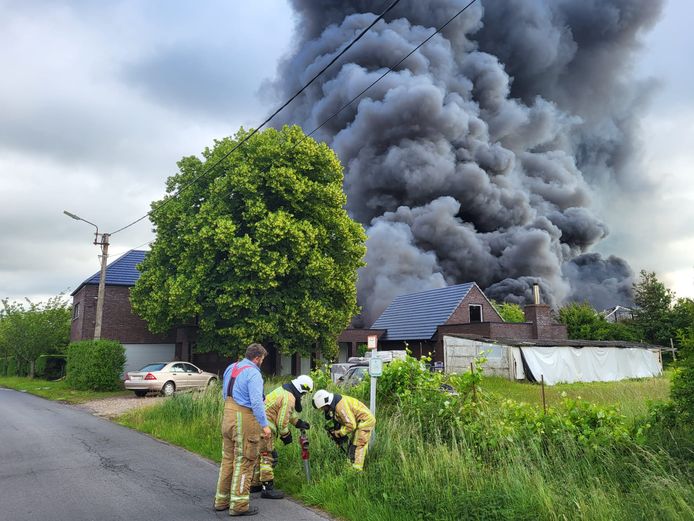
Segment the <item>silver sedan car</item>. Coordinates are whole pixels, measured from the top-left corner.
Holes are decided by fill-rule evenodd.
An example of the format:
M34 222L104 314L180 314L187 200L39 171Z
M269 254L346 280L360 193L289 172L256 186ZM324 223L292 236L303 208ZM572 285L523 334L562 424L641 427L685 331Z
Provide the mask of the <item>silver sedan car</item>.
M202 370L190 363L175 361L149 364L138 371L126 373L124 384L126 390L132 390L138 396L142 397L151 392L156 392L168 396L172 395L175 391L204 388L217 382L217 375Z

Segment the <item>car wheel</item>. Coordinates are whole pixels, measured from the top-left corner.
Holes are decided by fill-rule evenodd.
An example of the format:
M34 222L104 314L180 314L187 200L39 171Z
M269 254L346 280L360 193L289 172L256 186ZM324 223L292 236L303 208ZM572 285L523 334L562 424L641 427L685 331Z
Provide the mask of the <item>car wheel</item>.
M146 390L135 390L134 392L137 397L145 397L148 391Z
M175 390L175 386L174 382L170 381L167 381L163 386L161 390L161 394L165 396L171 396L174 394Z
M207 384L207 387L210 387L216 384L217 382L217 378L210 378L210 379Z

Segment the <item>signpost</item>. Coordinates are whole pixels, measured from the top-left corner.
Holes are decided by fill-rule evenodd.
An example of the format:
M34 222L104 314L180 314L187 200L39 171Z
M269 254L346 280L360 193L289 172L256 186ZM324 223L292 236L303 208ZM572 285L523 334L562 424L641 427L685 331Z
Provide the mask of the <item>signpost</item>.
M370 389L370 410L375 418L376 412L376 394L377 378L382 375L383 365L383 360L377 357L377 335L369 335L367 338L367 347L371 352L371 358L369 361ZM375 429L374 429L371 436L370 444L374 442L375 436Z

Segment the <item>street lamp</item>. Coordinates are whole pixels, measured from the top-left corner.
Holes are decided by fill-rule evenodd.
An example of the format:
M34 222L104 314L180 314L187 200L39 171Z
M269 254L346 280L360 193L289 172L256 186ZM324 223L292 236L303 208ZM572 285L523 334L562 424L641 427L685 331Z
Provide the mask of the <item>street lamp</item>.
M101 256L101 265L98 289L94 336L94 340L100 340L101 334L103 309L108 252L110 234L106 233L99 234L98 226L91 222L67 211L62 212L69 217L76 220L83 221L95 227L95 238L93 244L101 246L102 255Z

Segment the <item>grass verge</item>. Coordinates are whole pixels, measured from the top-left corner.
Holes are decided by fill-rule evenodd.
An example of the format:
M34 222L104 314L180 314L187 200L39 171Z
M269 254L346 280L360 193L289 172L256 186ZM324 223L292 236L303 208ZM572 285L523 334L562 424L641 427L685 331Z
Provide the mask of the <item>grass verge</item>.
M64 380L49 381L36 378L32 379L25 377L0 377L0 387L9 388L43 397L51 400L62 401L75 404L81 403L102 398L107 398L121 396L128 396L133 393L124 390L120 391L101 392L91 391L81 391L70 389Z
M502 444L492 454L481 451L480 434L470 435L463 427L453 440L442 441L437 432L427 432L423 437L421 426L407 421L397 407L384 407L379 415L376 441L368 456L365 473L353 473L345 457L324 433L322 416L306 402L303 417L311 422L310 441L312 482L307 484L298 445L279 446L280 462L276 470L277 485L307 504L319 507L341 518L358 521L435 520L565 520L569 519L592 520L694 520L694 483L665 451L627 443L588 449L569 438L555 442L515 439ZM202 393L176 396L159 406L130 412L119 418L119 422L218 461L221 453L220 427L222 404L218 389ZM640 380L597 391L603 398L638 394L638 390L626 391L630 385L640 388ZM495 421L493 399L485 413L490 422ZM582 384L581 395L586 395L592 384ZM500 383L484 381L488 389Z
M603 382L560 384L545 387L546 406L557 406L565 396L574 399L581 399L600 405L611 405L617 407L621 414L631 418L646 414L649 402L668 400L671 382L671 371L666 371L664 375L656 378L651 378L624 380L612 382ZM510 381L500 377L485 377L482 386L483 390L487 391L498 397L508 398L538 406L542 405L541 385L522 381Z

